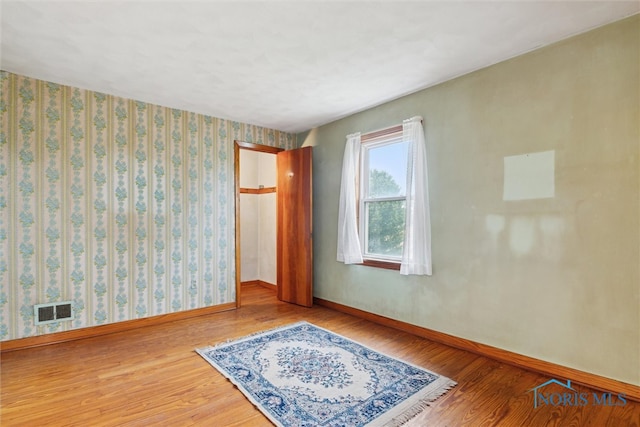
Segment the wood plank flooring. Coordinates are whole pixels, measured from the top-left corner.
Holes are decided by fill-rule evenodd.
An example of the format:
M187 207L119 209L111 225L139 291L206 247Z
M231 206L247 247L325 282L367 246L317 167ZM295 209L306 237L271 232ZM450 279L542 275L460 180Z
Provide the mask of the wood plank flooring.
M198 355L194 349L301 320L306 320L378 350L451 378L459 384L412 421L411 426L621 426L638 427L640 423L640 403L629 401L623 406L616 406L621 401L611 400L612 406L588 404L581 406L543 405L534 409L533 395L529 390L547 381L547 377L423 339L322 307L304 308L276 301L274 292L256 284L242 288L242 309L65 343L4 353L1 357L1 394L0 425L5 426L270 426L270 422L228 381ZM564 389L553 384L546 392L564 393ZM576 392L593 394L593 390L576 386Z

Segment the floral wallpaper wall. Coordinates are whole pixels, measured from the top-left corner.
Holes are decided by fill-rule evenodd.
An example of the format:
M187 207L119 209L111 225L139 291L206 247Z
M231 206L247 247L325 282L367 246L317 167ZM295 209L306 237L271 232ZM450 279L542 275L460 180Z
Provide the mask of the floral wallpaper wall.
M296 135L42 81L1 71L0 127L0 340L7 340L221 304L235 300L233 159L233 140L237 139L289 149L296 146ZM34 304L56 301L72 301L75 320L39 326L34 325Z

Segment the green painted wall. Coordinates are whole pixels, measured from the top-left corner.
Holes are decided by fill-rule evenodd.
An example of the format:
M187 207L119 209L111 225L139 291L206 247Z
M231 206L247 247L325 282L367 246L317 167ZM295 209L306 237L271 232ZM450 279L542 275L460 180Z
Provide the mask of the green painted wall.
M640 386L640 256L639 89L640 16L635 16L467 75L298 135L300 145L314 145L314 218L315 296L403 321ZM359 266L347 266L335 261L339 186L345 135L358 131L365 132L393 125L415 115L424 116L428 150L433 242L433 277L401 277L398 272ZM551 150L555 156L555 198L503 201L504 157Z

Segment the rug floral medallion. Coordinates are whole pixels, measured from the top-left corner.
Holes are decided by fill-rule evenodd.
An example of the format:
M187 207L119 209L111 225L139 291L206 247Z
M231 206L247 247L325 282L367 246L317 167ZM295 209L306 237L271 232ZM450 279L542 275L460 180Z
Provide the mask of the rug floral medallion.
M346 338L306 322L300 322L212 347L195 350L206 360L231 381L277 426L387 426L402 425L420 412L430 403L455 385L454 381L424 369L380 353Z

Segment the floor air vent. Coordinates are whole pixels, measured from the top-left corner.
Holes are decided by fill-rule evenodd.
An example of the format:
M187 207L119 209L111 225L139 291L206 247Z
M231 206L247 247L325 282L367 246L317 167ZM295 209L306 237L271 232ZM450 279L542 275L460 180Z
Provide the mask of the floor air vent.
M66 320L72 320L73 318L72 302L70 301L65 302L59 302L34 305L35 325L39 325L51 323Z

